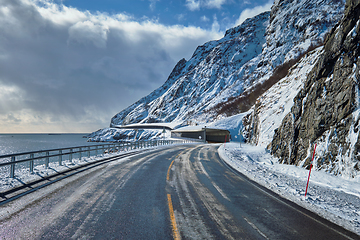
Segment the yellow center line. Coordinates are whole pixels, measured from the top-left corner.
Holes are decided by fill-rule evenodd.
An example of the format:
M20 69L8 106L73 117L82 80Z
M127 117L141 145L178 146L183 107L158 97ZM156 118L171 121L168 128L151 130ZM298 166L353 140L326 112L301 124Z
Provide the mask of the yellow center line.
M167 172L167 181L169 181L169 178L170 170L175 160L173 160L170 165Z
M169 209L170 217L172 228L173 236L174 240L181 240L180 235L177 227L176 220L174 212L171 198L171 194L167 194L168 204ZM170 170L175 160L180 154L180 152L171 163L168 169L167 174L167 181L169 181L170 177Z
M173 208L171 197L171 195L169 194L167 194L168 202L169 209L171 222L173 235L174 240L180 240L180 235L178 231L178 230L174 213Z

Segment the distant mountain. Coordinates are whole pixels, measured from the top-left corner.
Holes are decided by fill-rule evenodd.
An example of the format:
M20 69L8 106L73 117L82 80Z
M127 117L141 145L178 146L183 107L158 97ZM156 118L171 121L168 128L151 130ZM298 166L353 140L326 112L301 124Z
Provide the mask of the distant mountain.
M111 140L113 135L124 136L112 127L134 123L175 122L179 124L196 123L206 123L249 110L263 93L285 76L293 65L300 61L302 57L315 48L322 45L328 33L343 16L345 2L341 0L300 0L296 1L276 0L270 12L266 12L247 20L240 25L226 31L225 36L220 40L208 42L196 49L192 57L187 62L184 58L177 63L164 85L117 114L111 119L110 128L102 130L92 135L97 140Z
M148 123L157 122L161 122L182 121L190 119L195 119L193 117L206 109L216 96L240 79L240 76L254 68L256 64L250 61L262 52L262 45L266 42L264 37L270 14L266 12L246 21L241 25L235 28L228 30L223 38L217 41L212 41L198 47L189 61L183 59L179 61L163 86L116 115L111 120L111 126L116 125L144 122Z

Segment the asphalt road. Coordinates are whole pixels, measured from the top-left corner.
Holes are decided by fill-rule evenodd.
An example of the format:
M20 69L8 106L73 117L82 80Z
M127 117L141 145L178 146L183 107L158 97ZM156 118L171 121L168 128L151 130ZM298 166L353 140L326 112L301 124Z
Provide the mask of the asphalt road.
M359 237L285 200L252 182L223 163L216 151L218 145L183 145L170 148L162 148L103 165L51 185L6 204L0 207L0 239L328 239L355 239Z

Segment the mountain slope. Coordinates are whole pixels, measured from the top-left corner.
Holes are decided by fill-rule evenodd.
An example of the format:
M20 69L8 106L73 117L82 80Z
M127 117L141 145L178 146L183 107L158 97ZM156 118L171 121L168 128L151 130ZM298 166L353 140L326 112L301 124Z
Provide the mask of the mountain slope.
M323 47L320 47L310 52L303 57L294 66L289 69L288 74L257 99L256 103L245 116L243 119L243 127L244 125L243 133L246 140L248 142L255 145L266 147L271 143L276 129L280 127L282 120L290 112L292 107L294 104L293 99L303 87L307 76L314 66L319 57L323 51Z
M189 61L183 59L177 64L164 85L152 93L116 115L111 120L111 126L142 122L167 122L176 121L180 122L188 120L205 122L214 120L222 112L227 116L235 114L248 109L255 101L249 102L244 109L235 101L235 110L230 112L221 111L222 106L228 104L242 96L257 91L256 86L269 87L282 77L272 78L273 83L267 83L277 68L285 63L293 63L309 50L322 43L330 28L341 18L344 7L344 1L325 0L320 2L313 0L303 0L299 1L276 1L270 13L266 12L248 20L239 26L228 30L223 38L217 41L212 41L198 47ZM254 99L260 95L263 91L257 94Z
M324 47L324 52L320 57L313 69L307 77L303 88L294 99L294 104L290 113L286 115L277 131L271 144L271 152L280 159L281 163L295 164L301 166L308 167L311 159L311 153L316 142L317 146L315 168L324 169L335 174L341 174L348 177L354 177L360 169L360 157L359 152L360 148L359 133L360 110L359 97L360 48L359 44L360 36L360 0L347 1L347 6L344 18L331 32Z
M228 30L223 39L208 42L196 49L192 57L187 62L184 58L177 63L164 85L114 116L111 120L110 127L135 123L170 122L180 125L188 123L204 123L209 122L246 111L253 105L258 97L287 74L290 67L300 60L302 56L322 43L330 30L343 16L344 0L325 0L320 2L315 0L283 1L275 1L270 13L266 12L247 20L239 26ZM110 128L94 133L93 136L100 136L105 134L109 136L122 134ZM111 139L111 137L101 138L96 139Z
M251 106L255 104L256 99L270 87L287 74L287 70L295 63L306 53L321 45L329 31L341 18L343 13L345 1L312 1L303 0L301 1L276 1L271 10L270 23L266 31L266 45L263 46L263 51L259 56L258 64L254 70L249 75L244 77L246 89L243 93L237 91L240 81L233 86L228 88L222 95L235 96L231 98L222 106L215 106L214 110L228 116L236 113L240 111L247 111Z
M198 47L189 61L181 60L176 66L163 86L152 93L118 114L112 118L111 124L116 125L143 122L168 122L181 120L185 120L195 113L203 110L208 104L209 100L220 93L223 89L232 84L239 79L237 72L239 68L261 53L262 46L265 42L264 36L266 27L268 25L269 13L267 12L247 20L241 25L235 28L228 30L223 38L217 41L212 41Z

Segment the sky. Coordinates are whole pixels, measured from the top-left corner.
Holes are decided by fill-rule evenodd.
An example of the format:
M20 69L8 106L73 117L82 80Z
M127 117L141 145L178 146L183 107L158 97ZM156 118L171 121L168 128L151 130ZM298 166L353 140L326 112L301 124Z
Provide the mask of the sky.
M111 117L162 85L165 81L178 61L183 58L188 60L197 47L208 41L220 39L227 29L241 24L245 19L270 10L273 0L263 0L258 1L240 0L183 0L179 1L159 0L135 0L129 1L109 0L0 0L0 133L89 133L109 126Z

